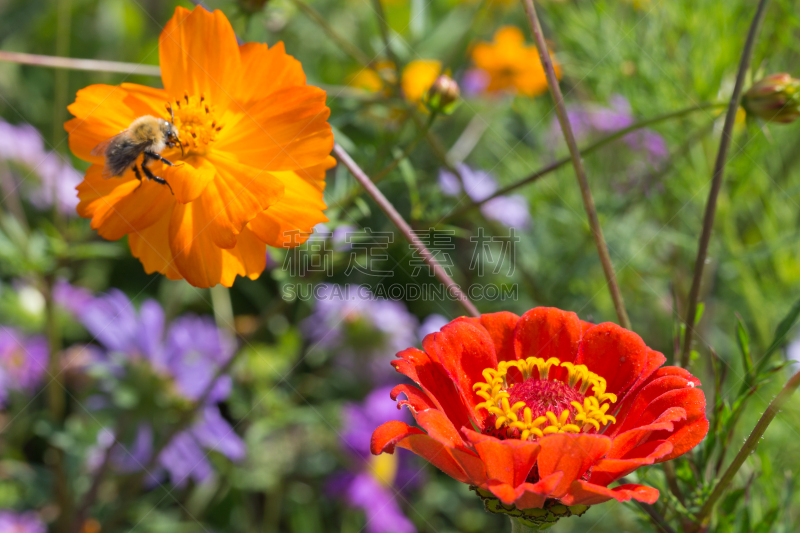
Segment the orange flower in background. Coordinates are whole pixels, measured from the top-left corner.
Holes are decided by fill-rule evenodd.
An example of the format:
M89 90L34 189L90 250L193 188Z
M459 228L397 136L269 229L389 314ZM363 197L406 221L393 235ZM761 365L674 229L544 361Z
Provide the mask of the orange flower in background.
M210 12L198 7L192 12L179 7L160 35L159 48L164 90L126 83L119 86L93 85L79 91L69 110L75 117L66 123L71 151L78 157L92 163L79 187L79 215L88 219L101 236L112 241L128 235L131 253L139 259L148 273L159 272L171 279L185 279L196 287L231 286L237 274L256 279L265 268L266 246L293 247L305 241L314 225L325 221L323 195L325 171L336 164L330 154L333 144L325 91L307 85L300 62L286 54L282 42L269 49L266 44L250 43L239 46L230 23L220 11ZM95 147L129 127L136 118L148 115L169 120L171 106L183 151L178 146L168 147L159 154L175 165L170 167L156 160L147 164L155 176L165 179L169 187L145 177L140 183L131 167L121 177L103 178L104 156L91 154Z
M398 385L391 393L393 400L404 394L397 407L407 404L422 430L398 421L385 423L372 434L371 453L393 453L397 446L413 451L459 481L470 484L486 501L490 510L520 514L527 520L541 524L609 500L636 500L652 503L659 497L657 489L635 484L607 487L640 467L673 459L691 449L706 436L705 398L698 380L680 367L662 367L666 357L648 348L639 336L612 323L594 325L580 320L575 314L551 308L536 308L520 316L505 312L458 319L423 340L424 351L413 348L400 352L393 366L420 386Z
M348 84L350 86L365 90L369 92L379 92L387 89L384 79L396 84L396 69L394 64L389 61L379 61L371 68L362 68L351 77Z
M403 70L401 78L401 88L406 99L412 102L421 102L423 98L434 82L442 71L442 65L439 60L414 60L407 64Z
M497 30L492 43L482 42L474 46L472 53L472 60L476 67L486 72L489 78L488 92L507 91L517 92L527 96L534 96L547 92L547 80L536 47L526 45L524 35L519 28L512 26L506 26ZM562 78L560 66L554 59L554 66L558 79Z

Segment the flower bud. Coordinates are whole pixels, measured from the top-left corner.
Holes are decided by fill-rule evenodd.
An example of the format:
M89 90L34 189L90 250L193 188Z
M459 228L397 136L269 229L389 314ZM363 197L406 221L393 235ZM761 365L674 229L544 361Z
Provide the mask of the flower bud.
M772 122L789 123L800 117L800 80L794 78L785 72L767 76L750 87L743 97L742 104L748 115L755 116Z
M441 74L434 82L428 91L425 103L432 112L439 112L448 115L452 113L459 103L460 95L460 89L457 82L445 74Z

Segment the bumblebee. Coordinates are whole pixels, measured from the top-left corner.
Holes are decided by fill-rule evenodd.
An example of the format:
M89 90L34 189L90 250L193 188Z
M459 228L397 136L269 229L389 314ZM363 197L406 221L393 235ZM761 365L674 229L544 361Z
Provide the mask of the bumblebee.
M165 148L179 145L183 155L183 146L179 138L179 132L174 123L174 114L171 122L148 115L135 118L128 128L95 147L90 154L94 156L104 156L105 164L102 174L103 178L120 177L131 167L141 185L143 172L148 179L167 186L173 192L168 182L155 174L147 166L148 162L159 160L166 165L175 166L173 163L160 155ZM137 167L137 161L140 155L144 156L141 164Z

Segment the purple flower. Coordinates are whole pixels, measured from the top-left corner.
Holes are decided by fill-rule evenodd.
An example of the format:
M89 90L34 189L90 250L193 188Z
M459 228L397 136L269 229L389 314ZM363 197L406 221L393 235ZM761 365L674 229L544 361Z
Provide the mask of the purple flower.
M481 205L481 211L487 219L494 220L506 226L523 229L529 227L531 220L527 201L522 195L512 195L508 196L498 196ZM464 164L458 164L457 168L463 180L463 187L468 197L474 202L481 202L496 192L498 188L496 180L487 172L480 170L474 170ZM461 193L462 185L457 175L446 169L440 169L439 176L439 184L445 195L456 197Z
M0 533L46 533L47 529L44 523L35 512L31 511L21 513L16 513L11 511L3 510L0 513Z
M338 285L324 284L316 287L314 292L316 299L314 312L302 323L301 329L312 344L311 349L321 348L336 352L338 361L352 368L354 372L366 367L371 378L380 384L396 375L386 359L416 343L417 320L401 302L375 297L367 287L356 285Z
M0 326L0 405L4 404L10 390L31 393L40 385L47 370L48 360L48 347L46 339L40 336L26 337L16 330L6 326Z
M485 93L490 83L491 79L490 75L484 70L476 68L472 68L467 70L464 74L461 81L461 89L465 97L474 97Z
M78 316L83 312L87 305L93 301L94 297L89 290L79 286L73 285L63 279L56 280L53 290L53 297L55 302L74 315Z
M166 328L163 309L153 300L144 301L138 313L122 291L113 290L82 306L79 318L84 325L107 350L129 358L146 361L156 371L171 380L175 390L188 400L199 401L212 382L219 369L234 355L235 343L218 329L211 318L188 315L178 318ZM182 486L191 478L200 483L208 478L212 470L207 454L216 451L235 461L243 459L246 452L244 443L220 414L216 403L225 400L231 392L231 377L224 374L213 384L196 421L189 429L176 435L158 456L159 467L168 472L174 485ZM134 444L129 449L113 450L114 465L125 471L138 470L146 466L153 451L153 429L147 424L140 424ZM112 445L99 439L100 447Z
M626 128L634 124L635 120L628 101L620 95L613 95L610 100L610 107L587 104L579 106L573 106L568 109L568 118L577 139L584 139L595 133L609 134ZM661 135L650 129L640 129L624 136L623 141L633 150L643 152L647 154L648 163L653 166L664 160L668 155L666 143ZM550 145L554 147L563 140L560 124L556 117L551 124L550 137Z
M25 168L16 172L17 179L25 184L30 183L29 175L39 176L39 182L35 185L25 188L29 191L28 198L35 207L42 210L50 208L55 204L59 212L65 215L76 216L76 208L79 202L75 188L81 182L83 177L63 156L45 149L41 135L33 126L26 124L15 126L0 120L0 159Z
M418 472L411 465L412 456L399 449L394 455L374 456L370 454L369 445L372 433L376 427L391 420L410 421L407 410L399 411L389 396L392 387L382 387L371 392L361 404L350 403L343 406L342 446L353 459L349 473L337 475L332 484L351 506L363 510L366 517L366 532L371 533L413 533L417 530L401 510L397 500L399 492L418 481Z

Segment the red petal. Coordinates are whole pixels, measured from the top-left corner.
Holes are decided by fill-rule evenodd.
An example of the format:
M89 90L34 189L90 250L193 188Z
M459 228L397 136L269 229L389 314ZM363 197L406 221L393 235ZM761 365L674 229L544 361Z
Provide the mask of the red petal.
M458 391L440 363L425 352L414 348L409 348L397 354L401 359L391 362L397 371L416 381L427 395L452 422L458 428L471 425L467 409Z
M612 447L607 456L609 458L625 458L630 451L650 438L654 431L664 431L673 432L675 427L674 423L682 421L686 419L686 410L680 407L672 407L662 413L657 420L650 424L638 427L621 433L614 437Z
M400 421L389 421L378 427L373 433L371 438L370 449L372 454L377 455L384 453L394 453L395 447L398 442L410 435L419 434L424 434L424 432L405 423Z
M423 341L425 351L440 362L448 377L448 383L454 383L471 418L479 427L483 427L485 419L490 415L484 410L477 410L473 407L484 400L472 390L475 383L484 381L482 374L484 369L497 367L494 345L486 330L463 321L455 321L443 327L440 332L427 335ZM470 428L470 423L462 425Z
M500 440L494 437L481 434L465 428L463 431L475 449L485 465L487 478L516 488L525 482L536 461L540 448L538 444L530 441L512 440ZM508 505L514 501L504 501Z
M654 488L635 484L627 484L611 489L581 480L573 482L568 494L561 498L562 503L569 505L595 505L613 499L620 501L627 501L632 499L651 504L657 501L659 494L658 490Z
M591 475L589 479L592 483L605 486L632 472L641 466L653 464L656 460L669 454L673 448L672 444L667 441L657 441L636 449L645 456L640 457L621 459L602 459L593 467Z
M607 392L615 394L620 397L633 385L644 369L648 358L646 345L638 335L612 323L604 323L589 329L584 336L581 342L580 350L575 362L586 365L589 370L598 374L608 380Z
M551 494L558 485L563 477L563 472L556 472L534 484L529 483L525 483L518 487L517 491L522 490L522 493L515 502L515 506L520 509L542 508L545 500Z
M404 405L408 406L412 413L414 413L428 409L435 409L437 406L434 401L429 398L426 393L415 387L409 385L401 384L393 388L390 394L391 399L396 401L400 394L404 394L407 399L398 401L398 409Z
M612 437L620 431L621 424L623 423L631 406L642 387L652 380L651 376L658 371L660 372L659 368L666 360L663 354L647 348L647 361L643 370L637 380L624 396L618 399L619 410L615 416L619 422L609 427L605 434Z
M577 356L582 332L581 322L575 313L567 312L552 308L538 307L527 312L520 318L514 333L514 342L517 359L524 359L530 357L538 357L546 360L552 357L556 357L562 362L573 362ZM560 377L553 373L562 369L551 369L551 377L555 378Z
M379 427L373 434L371 442L371 450L373 454L388 453L393 453L396 446L407 449L422 457L450 476L459 481L472 484L482 484L485 480L483 473L483 465L479 458L469 453L449 448L443 444L425 434L419 430L399 421L390 421Z
M449 447L466 450L465 443L453 424L441 411L434 409L428 409L414 414L416 421L429 436Z
M662 462L681 455L698 444L707 434L709 424L705 416L705 397L702 390L695 388L687 388L688 389L673 390L661 395L652 402L642 414L640 418L640 424L648 424L659 415L671 407L680 407L686 410L687 415L685 420L675 423L674 431L655 431L649 440L667 439L672 443L674 448L672 453L657 462Z
M475 325L482 326L487 332L494 342L496 357L498 361L512 361L516 359L516 353L514 347L514 329L521 318L512 312L500 312L483 314L480 318L464 317L457 318L460 321L467 321Z
M556 472L563 472L564 476L552 493L554 497L559 497L565 493L574 481L584 475L587 470L607 453L611 446L612 442L610 438L600 435L562 433L545 436L539 440L541 450L537 459L540 480Z
M651 403L664 394L673 390L678 390L687 388L690 382L679 376L666 376L655 379L646 384L636 396L630 405L628 412L624 414L624 418L617 418L617 433L621 433L642 425L640 421L642 415ZM661 416L660 412L655 416Z

